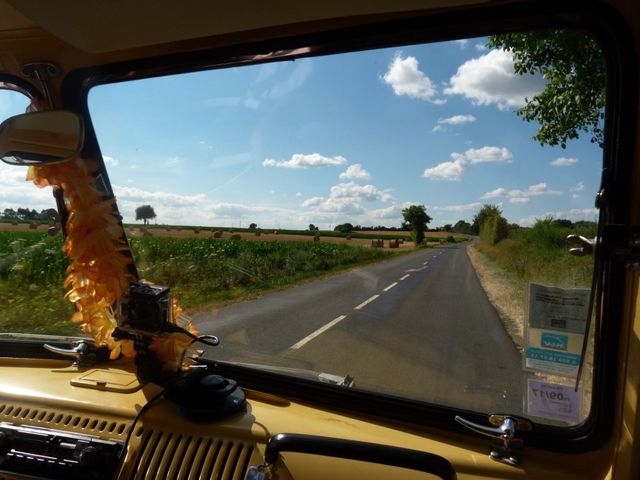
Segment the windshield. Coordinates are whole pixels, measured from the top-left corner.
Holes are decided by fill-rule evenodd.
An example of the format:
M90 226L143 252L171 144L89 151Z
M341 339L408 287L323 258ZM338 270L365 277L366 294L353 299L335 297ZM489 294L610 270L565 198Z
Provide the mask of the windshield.
M140 277L168 287L202 333L219 336L222 344L205 350L208 358L271 367L306 378L305 371L353 378L351 388L485 413L498 411L522 415L553 425L576 425L588 417L591 406L592 348L589 344L580 390L572 394L584 340L593 258L568 255L567 234L595 237L598 211L592 207L602 167L602 111L604 104L604 66L594 42L574 32L538 32L529 37L498 36L317 57L109 84L92 88L87 103ZM35 281L26 284L30 296L61 289L61 280L48 290ZM528 58L516 49L546 41L547 52L530 48ZM547 64L531 69L542 56Z

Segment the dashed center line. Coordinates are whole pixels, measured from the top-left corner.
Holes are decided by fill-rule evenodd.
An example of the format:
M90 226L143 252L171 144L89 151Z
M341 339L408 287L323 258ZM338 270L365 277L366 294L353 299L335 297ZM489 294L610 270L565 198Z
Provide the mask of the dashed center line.
M380 295L378 294L376 294L374 295L357 306L353 308L355 309L353 310L359 310L361 309L378 298Z
M401 280L399 281L402 281L411 276L409 275L411 274L407 274L405 275L399 279Z
M346 318L346 315L341 315L325 325L299 341L295 344L290 347L290 349L298 349L300 348L310 341L335 325Z
M395 282L391 284L382 290L385 292L386 292L390 290L396 286L397 284L398 286L398 282Z
M428 263L428 261L426 261L422 263L424 264L422 265L427 265Z

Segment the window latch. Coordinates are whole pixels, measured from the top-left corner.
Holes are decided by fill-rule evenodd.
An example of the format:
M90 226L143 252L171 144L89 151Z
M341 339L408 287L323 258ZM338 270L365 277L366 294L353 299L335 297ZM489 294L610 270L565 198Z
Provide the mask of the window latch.
M499 462L514 466L520 465L524 441L516 436L517 433L527 432L531 431L533 427L531 422L524 419L506 415L494 414L489 416L489 422L492 426L481 425L458 416L454 419L463 426L483 435L491 437L493 440L491 444L490 457Z
M68 349L46 344L42 346L49 351L61 355L75 358L73 365L84 368L94 365L96 362L96 354L92 342L84 340L76 341L73 347Z

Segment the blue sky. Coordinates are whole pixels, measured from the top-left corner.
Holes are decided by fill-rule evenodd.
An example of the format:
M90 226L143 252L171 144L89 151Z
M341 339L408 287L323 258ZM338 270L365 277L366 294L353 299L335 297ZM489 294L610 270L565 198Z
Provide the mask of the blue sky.
M566 149L539 146L532 138L538 127L515 116L515 109L544 86L542 78L515 76L509 53L484 48L485 38L465 41L396 48L197 73L100 86L89 92L90 111L124 220L133 222L136 205L151 204L157 213L157 223L198 225L245 226L254 221L263 228L305 228L310 222L327 229L344 222L366 225L400 225L402 208L410 204L425 204L434 227L462 219L470 221L483 203L499 204L508 220L525 226L546 215L574 219L595 219L593 200L598 184L603 152L586 138L570 142ZM15 201L16 172L0 169L0 209ZM44 202L41 192L31 202Z

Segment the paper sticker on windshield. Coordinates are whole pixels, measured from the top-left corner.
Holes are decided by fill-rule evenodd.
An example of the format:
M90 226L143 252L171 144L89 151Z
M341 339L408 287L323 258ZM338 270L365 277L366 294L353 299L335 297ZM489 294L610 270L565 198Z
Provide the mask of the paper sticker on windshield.
M548 373L575 378L579 368L589 302L590 289L564 289L556 287L550 287L530 283L528 318L525 334L524 368L527 370Z
M555 384L533 379L528 379L527 384L527 414L548 419L564 421L571 423L578 423L580 419L581 401L582 393L580 388L577 393L573 386Z

